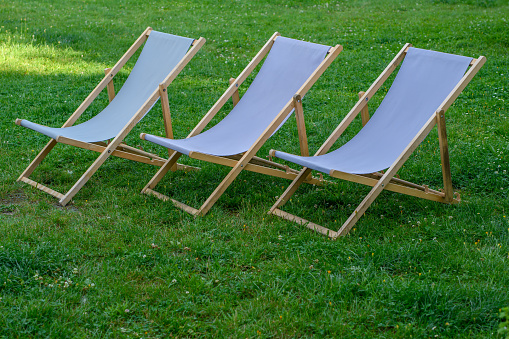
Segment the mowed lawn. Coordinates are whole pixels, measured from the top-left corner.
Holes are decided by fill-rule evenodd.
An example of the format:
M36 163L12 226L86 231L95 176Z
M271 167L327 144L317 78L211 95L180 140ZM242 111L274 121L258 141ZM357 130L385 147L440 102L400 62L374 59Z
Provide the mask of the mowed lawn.
M509 41L509 5L507 0L254 1L205 1L13 0L0 2L0 337L156 338L179 337L287 338L292 337L392 338L496 338L500 309L509 305L509 123L508 119ZM65 208L58 205L57 199L15 180L50 139L13 123L17 117L55 127L61 126L120 57L149 25L156 30L193 38L206 37L207 43L168 89L175 136L184 138L226 89L229 77L236 77L274 32L293 38L329 45L341 44L345 48L303 100L310 150L313 154L357 101L359 91L365 91L406 42L418 47L473 57L484 55L488 61L446 114L453 186L463 199L459 205L446 205L384 191L348 235L335 241L266 213L291 182L254 173L242 173L205 217L195 218L167 203L139 193L158 168L121 159L109 159ZM337 231L370 188L333 179L321 186L303 185L284 209ZM197 208L228 173L228 168L182 157L182 163L201 167L202 171L168 173L156 189ZM59 144L33 175L34 179L61 192L68 190L98 154ZM401 178L437 189L443 188L436 128L398 173ZM140 132L164 135L161 107L158 103L126 139L127 143L167 157L166 149L139 139ZM257 154L266 158L270 149L299 153L297 128L293 116ZM105 90L79 121L98 113L109 101ZM131 60L114 79L117 91L135 63ZM334 147L341 145L361 129L360 117ZM391 79L368 104L373 113L390 85ZM211 123L219 121L233 107L230 101ZM253 78L240 88L243 93Z

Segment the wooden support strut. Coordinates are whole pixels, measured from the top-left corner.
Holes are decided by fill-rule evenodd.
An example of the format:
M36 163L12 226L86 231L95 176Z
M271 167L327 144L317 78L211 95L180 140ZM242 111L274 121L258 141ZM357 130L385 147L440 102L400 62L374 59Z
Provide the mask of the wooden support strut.
M283 169L279 168L279 169L268 167L269 166L274 166L270 162L253 161L255 162L250 162L245 165L244 170L255 172L281 178L292 180L297 176L298 172L292 169L287 168ZM219 164L224 166L233 167L237 166L238 160L235 160L223 157L215 156L197 152L190 152L189 157L191 158L209 162ZM310 177L304 182L312 184L319 185L321 184L320 180Z
M293 103L295 111L295 115L296 119L299 139L301 154L301 156L309 156L309 152L307 138L305 123L302 104L302 97L297 94L293 96Z
M441 110L436 113L437 125L439 140L439 144L441 159L441 163L443 179L445 197L445 201L448 203L452 202L453 198L453 194L452 177L451 173L449 155L447 138L445 120L445 111Z
M365 126L369 120L370 118L367 103L366 104L361 110L361 114L362 126ZM358 94L360 100L364 96L365 92L361 91Z
M237 89L233 92L232 96L232 100L233 106L234 108L240 100L240 98L238 88L239 84L235 84L235 85ZM230 86L234 84L236 79L234 78L230 78L229 81Z
M110 103L115 97L115 92L113 80L113 77L109 77L110 80L107 85L107 90L109 101ZM107 68L104 70L106 77L111 72L111 68Z

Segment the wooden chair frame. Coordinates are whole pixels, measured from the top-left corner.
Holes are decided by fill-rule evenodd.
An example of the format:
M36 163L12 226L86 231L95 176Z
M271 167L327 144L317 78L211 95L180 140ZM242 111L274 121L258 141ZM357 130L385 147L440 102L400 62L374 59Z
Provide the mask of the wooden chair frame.
M164 176L182 154L175 151L144 188L141 193L151 194L162 200L169 200L177 207L195 216L204 216L243 169L272 176L293 180L297 177L298 171L266 159L254 156L270 136L274 133L291 111L295 109L301 147L305 155L307 151L307 144L301 99L342 50L341 44L330 49L322 62L296 93L254 143L245 153L229 157L214 156L197 152L190 152L189 157L231 167L233 168L198 210L153 190L156 185ZM239 101L238 88L252 72L254 69L269 52L275 40L280 35L277 31L268 41L236 79L230 79L230 86L186 138L197 135L202 131L227 101L231 96L234 104ZM315 184L319 184L320 180L310 177L305 178L304 182ZM143 133L139 136L144 139L145 134Z
M365 175L360 175L331 170L329 176L374 187L371 190L337 232L281 210L279 207L286 203L310 174L312 170L306 167L302 169L297 177L289 186L267 213L272 214L308 227L333 239L347 234L372 203L384 189L390 191L402 193L408 195L449 204L460 203L460 197L457 192L453 192L445 120L445 113L462 91L483 65L487 59L481 55L478 59L473 59L470 64L470 68L427 122L384 174L379 172ZM398 171L435 125L437 125L438 131L444 189L440 191L430 189L425 185L419 185L394 177ZM357 115L361 113L363 126L369 117L367 110L367 103L402 61L406 55L407 51L411 44L406 44L366 92L359 92L360 99L315 154L315 156L326 154ZM274 155L274 149L270 153Z
M110 155L162 167L167 159L127 145L122 141L126 136L158 99L161 98L161 102L167 137L172 138L171 119L167 92L167 88L203 45L206 41L203 37L198 40L194 40L184 58L179 62L120 132L117 136L107 143L103 142L85 142L60 136L55 139L51 139L20 176L16 181L22 181L59 199L60 205L65 206L99 168ZM61 143L98 152L99 156L67 193L62 194L28 178L57 143ZM63 125L62 127L71 127L106 86L110 102L115 97L113 79L118 72L147 39L153 28L148 27L113 67L105 70L105 76L101 81ZM195 169L191 167L177 164L178 169ZM16 118L16 124L20 126L21 120Z

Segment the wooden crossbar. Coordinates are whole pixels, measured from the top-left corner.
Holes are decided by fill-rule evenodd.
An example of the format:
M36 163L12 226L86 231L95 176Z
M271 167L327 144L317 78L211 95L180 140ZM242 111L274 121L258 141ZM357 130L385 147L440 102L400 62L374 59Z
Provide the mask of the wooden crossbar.
M65 196L64 195L52 189L45 186L26 177L22 177L18 179L18 180L26 183L49 194L59 199L63 198Z

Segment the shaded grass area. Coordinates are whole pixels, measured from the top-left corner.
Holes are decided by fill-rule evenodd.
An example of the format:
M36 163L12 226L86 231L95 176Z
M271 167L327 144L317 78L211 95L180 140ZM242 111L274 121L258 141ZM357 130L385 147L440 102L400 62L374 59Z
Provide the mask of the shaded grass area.
M0 337L343 337L347 338L470 337L493 337L496 333L499 309L508 305L509 206L507 81L509 72L508 1L353 1L189 1L185 2L33 1L2 3L0 7L0 232ZM289 37L331 45L342 44L345 49L303 100L310 150L315 152L356 101L358 91L366 90L406 41L414 46L475 57L485 54L488 62L448 112L447 121L454 188L462 194L462 204L449 206L384 192L347 237L333 241L265 213L290 182L243 172L206 217L196 219L157 199L139 194L157 168L118 159L109 159L67 207L59 207L55 199L14 181L48 140L34 132L14 126L15 117L53 126L60 126L102 78L104 68L112 66L145 27L190 37L204 36L208 42L169 89L175 136L184 138L227 87L229 77L237 76L275 30ZM368 191L365 187L336 181L321 187L302 186L284 210L337 229ZM202 172L168 174L157 189L197 208L228 172L220 166L182 159L187 164L201 166ZM34 174L34 179L60 191L68 190L97 155L60 144ZM441 173L437 136L434 130L398 174L404 179L441 188ZM161 109L157 105L127 138L127 142L164 156L166 150L139 140L140 131L163 135ZM293 118L258 153L265 157L271 148L298 153L300 148ZM98 112L108 101L103 92L80 122ZM129 62L115 80L118 89L134 64ZM361 127L358 120L335 147L348 140ZM377 95L369 105L372 112L384 96ZM229 102L214 123L232 108Z

